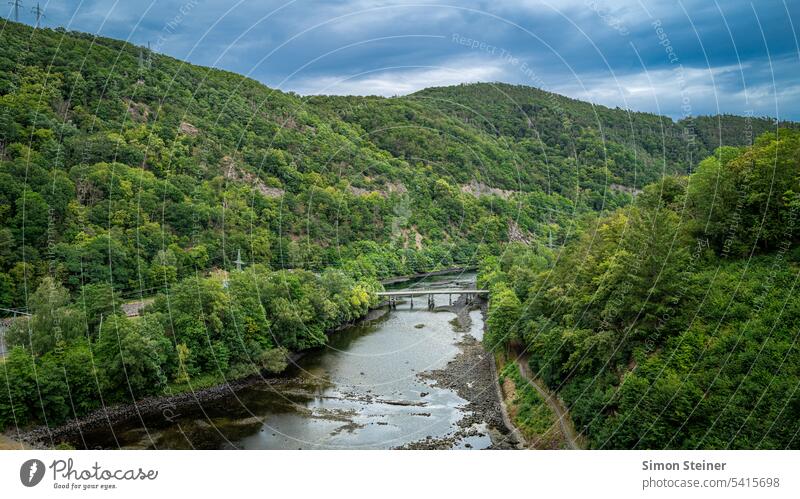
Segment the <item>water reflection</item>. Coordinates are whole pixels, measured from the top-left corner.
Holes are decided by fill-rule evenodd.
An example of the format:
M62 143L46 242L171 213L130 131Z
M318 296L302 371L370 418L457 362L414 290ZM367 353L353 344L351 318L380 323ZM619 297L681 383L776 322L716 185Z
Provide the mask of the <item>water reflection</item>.
M444 367L459 352L455 344L464 333L481 338L483 325L480 311L470 312L471 323L467 331L460 332L451 323L454 313L417 308L412 309L406 304L371 323L351 327L335 333L327 347L307 354L289 374L288 378L243 389L234 396L188 411L169 422L157 417L146 421L147 428L116 428L116 442L109 432L85 435L87 446L143 448L196 449L224 449L393 448L429 437L443 437L453 433L463 415L464 400L451 390L437 387L432 381L421 379L419 373ZM457 444L480 448L492 444L483 432ZM436 280L444 285L453 285L451 276L442 276ZM435 298L437 306L448 305L448 296L440 296ZM468 286L472 275L460 279Z

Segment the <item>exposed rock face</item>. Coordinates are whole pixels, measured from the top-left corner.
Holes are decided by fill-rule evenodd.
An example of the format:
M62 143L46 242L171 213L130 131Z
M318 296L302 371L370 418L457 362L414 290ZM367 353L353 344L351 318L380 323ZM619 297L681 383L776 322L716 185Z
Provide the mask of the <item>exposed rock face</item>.
M423 247L423 237L418 231L416 226L412 226L410 230L406 228L401 230L401 236L403 240L403 248L406 249L409 247L410 241L410 237L413 233L414 241L414 246L417 250L421 250Z
M422 249L422 245L423 237L419 232L416 232L416 227L415 229L415 246L417 250L421 250Z
M534 240L534 236L529 233L521 228L515 220L511 220L509 223L508 238L510 242L519 242L530 245Z
M407 188L404 184L399 182L395 183L389 182L386 186L389 193L393 193L404 194L408 192Z
M276 198L283 196L285 192L283 189L268 186L259 178L254 174L244 171L237 165L235 160L229 156L224 156L221 161L221 166L223 170L224 177L229 180L247 183L257 190L263 195L267 197Z
M473 179L469 184L461 185L461 191L476 197L489 196L496 196L506 199L519 191L508 190L492 187Z
M152 113L148 105L141 103L136 102L129 99L125 99L128 114L131 120L136 123L146 123L149 117Z
M267 186L261 183L255 186L259 191L262 194L267 197L278 198L284 195L285 191L279 188Z
M199 130L191 124L187 122L182 121L179 127L180 132L193 137L199 133Z
M366 189L350 185L349 189L351 193L357 196L366 196L371 194L374 192L376 192L383 197L385 197L384 193L380 191L373 191Z
M643 190L633 187L631 187L613 183L609 185L609 189L615 191L620 192L624 192L632 195L633 196L640 194Z
M400 183L390 183L385 184L385 188L372 190L354 186L348 186L351 193L357 196L364 196L376 193L382 197L386 198L394 193L403 195L408 192L404 184Z
M146 299L132 302L122 304L121 308L127 317L138 317L143 309L147 306L154 302L153 298Z

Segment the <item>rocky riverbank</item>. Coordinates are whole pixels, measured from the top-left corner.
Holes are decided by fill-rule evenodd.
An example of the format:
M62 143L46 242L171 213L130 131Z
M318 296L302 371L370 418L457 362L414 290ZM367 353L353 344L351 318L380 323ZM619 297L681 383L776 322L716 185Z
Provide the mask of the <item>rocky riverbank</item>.
M71 420L62 425L52 428L42 425L15 435L8 435L27 445L38 448L52 448L63 442L82 442L82 434L97 431L109 431L115 426L126 422L139 420L143 422L155 418L162 418L168 421L185 412L201 410L204 405L230 396L243 388L259 384L278 384L285 381L280 378L266 378L258 374L249 377L195 391L140 399L134 404L124 404L111 406L93 412L83 417Z
M451 328L451 341L458 351L444 367L433 371L417 372L416 377L423 386L418 398L394 397L396 392L377 394L354 385L352 393L342 389L321 395L320 386L308 386L309 379L323 381L328 377L321 371L309 376L304 370L315 364L304 360L300 371L291 369L281 376L253 376L193 392L177 393L143 399L134 404L113 406L55 428L38 427L19 435L8 435L31 446L49 448L66 441L79 448L98 446L104 448L147 446L157 441L160 448L182 448L176 436L179 432L193 448L222 448L239 438L233 435L264 432L266 428L252 429L263 424L263 417L250 417L224 408L225 400L250 396L253 403L270 399L269 404L283 404L292 411L304 411L306 420L342 423L339 427L329 430L328 438L363 430L368 435L370 425L392 427L395 410L374 414L362 406L412 406L405 412L414 417L441 417L442 411L432 405L424 385L431 385L455 392L461 401L452 411L460 416L453 420L451 429L437 432L401 447L411 449L489 448L498 449L516 448L518 440L509 430L498 393L493 357L484 350L480 340L481 332L473 322L478 320L474 311L486 308L482 300L469 304L462 298L451 305L439 307L435 311L445 313L435 321L446 329ZM388 309L371 311L361 322L381 321ZM306 400L325 398L330 407L306 406ZM222 440L208 437L210 427L222 428ZM270 405L271 409L262 414L280 413L280 409ZM244 433L234 428L246 424L248 430ZM273 401L269 394L281 394ZM140 436L138 428L148 428ZM424 323L412 327L427 327ZM448 325L451 314L455 315Z
M170 421L183 413L202 410L203 406L226 398L245 388L257 385L277 385L290 382L289 378L281 374L262 373L197 390L145 398L129 404L119 404L100 409L80 418L70 420L64 424L53 428L43 425L22 431L7 431L3 439L22 446L38 448L52 448L63 442L82 442L84 433L112 430L115 426L128 422L137 420L147 427L146 422L158 419ZM372 309L357 322L361 323L377 320L389 312L386 308ZM305 352L291 354L288 364L293 365L304 356ZM332 331L331 334L351 325L347 323Z
M460 350L459 354L442 369L417 374L420 378L433 381L437 386L453 390L462 398L467 401L465 408L467 414L457 424L458 428L453 434L439 438L428 437L422 440L405 445L402 449L449 449L462 447L469 448L468 438L488 434L492 442L491 449L516 449L519 443L513 432L507 427L502 410L501 402L498 396L493 357L485 351L481 341L469 334L464 334L457 344ZM438 308L454 312L456 316L452 322L454 329L459 332L468 332L472 326L469 313L473 308L460 300L451 306ZM475 304L485 312L485 301Z

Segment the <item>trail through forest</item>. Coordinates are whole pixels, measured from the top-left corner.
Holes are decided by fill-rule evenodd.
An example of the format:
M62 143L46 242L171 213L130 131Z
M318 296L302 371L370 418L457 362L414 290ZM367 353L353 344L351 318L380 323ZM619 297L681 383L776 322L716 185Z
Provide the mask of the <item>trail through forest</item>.
M521 374L530 385L537 391L554 413L558 419L563 434L570 449L580 449L584 448L582 439L576 431L568 410L560 399L554 394L539 380L531 373L528 363L528 359L526 354L519 353L515 354Z

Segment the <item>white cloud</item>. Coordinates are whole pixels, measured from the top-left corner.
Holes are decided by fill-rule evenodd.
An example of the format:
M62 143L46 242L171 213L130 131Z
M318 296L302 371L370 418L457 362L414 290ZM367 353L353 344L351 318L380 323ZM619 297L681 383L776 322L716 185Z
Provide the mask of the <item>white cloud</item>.
M332 33L363 36L367 33L386 33L398 28L408 28L421 25L433 26L456 22L461 14L460 10L446 4L440 7L422 1L422 6L418 0L405 0L389 2L376 2L369 0L357 0L326 8L322 7L315 12L315 22L320 23L325 23L325 28Z
M542 15L543 11L549 14L556 13L572 18L577 15L584 16L591 16L601 14L624 18L628 21L641 21L646 12L640 0L505 0L492 5L492 9L512 14L516 18L522 13ZM672 10L676 10L673 5Z
M470 59L457 61L446 66L432 67L418 67L380 68L364 73L352 75L309 77L291 81L289 86L300 94L370 95L392 96L408 94L425 88L483 81L498 81L505 73L505 67L493 61L478 61Z
M670 115L676 119L688 114L694 115L724 113L744 114L750 112L757 114L775 114L776 104L779 111L785 106L789 110L800 94L799 85L778 86L778 92L774 89L771 82L765 83L761 77L758 85L748 85L746 93L741 84L742 71L746 82L753 69L750 65L728 65L709 68L682 67L682 72L676 67L614 76L607 74L585 76L579 81L562 82L553 86L551 90L576 98L612 107L619 107Z

